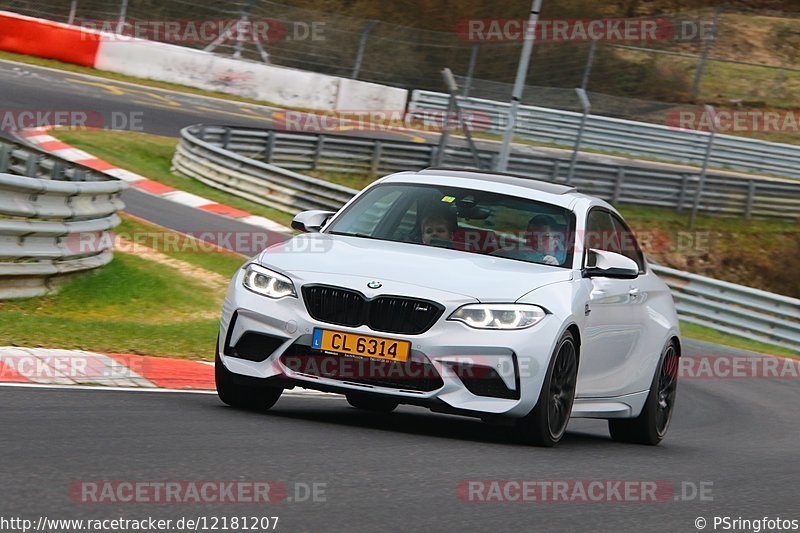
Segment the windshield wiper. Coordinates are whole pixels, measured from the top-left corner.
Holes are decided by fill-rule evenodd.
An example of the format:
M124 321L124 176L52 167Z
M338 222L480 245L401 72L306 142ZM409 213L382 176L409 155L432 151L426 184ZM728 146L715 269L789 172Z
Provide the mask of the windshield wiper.
M327 234L342 236L356 237L370 239L377 239L379 238L363 233L351 233L343 232L331 231Z

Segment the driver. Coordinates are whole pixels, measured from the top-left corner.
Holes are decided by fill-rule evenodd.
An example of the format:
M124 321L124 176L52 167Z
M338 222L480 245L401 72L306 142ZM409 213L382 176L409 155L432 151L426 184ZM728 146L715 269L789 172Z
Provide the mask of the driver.
M533 260L547 264L557 266L563 264L566 259L566 252L564 240L564 228L555 222L551 216L545 215L536 215L528 221L527 232L527 244L532 254L534 255Z
M536 215L529 220L525 234L525 241L514 246L498 250L496 254L504 257L548 265L561 266L566 260L567 255L566 250L564 228L560 225L549 215Z

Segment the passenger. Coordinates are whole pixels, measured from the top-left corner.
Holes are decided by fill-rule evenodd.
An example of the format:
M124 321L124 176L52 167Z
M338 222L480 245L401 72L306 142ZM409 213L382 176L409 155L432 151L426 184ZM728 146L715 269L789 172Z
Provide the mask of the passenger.
M423 244L432 244L438 246L450 246L452 243L453 235L456 228L453 220L443 214L436 213L429 215L423 219L421 226L421 235Z

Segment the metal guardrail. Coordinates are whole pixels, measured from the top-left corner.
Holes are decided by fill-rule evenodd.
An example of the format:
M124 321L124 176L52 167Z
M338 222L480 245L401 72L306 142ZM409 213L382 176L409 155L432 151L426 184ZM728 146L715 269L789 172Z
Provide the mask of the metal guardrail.
M709 132L682 130L663 125L626 120L596 115L588 115L581 146L585 148L696 165L702 164L708 142ZM800 156L800 146L717 134L710 157L710 166L800 179L800 167L796 164ZM515 136L543 143L550 143L572 148L581 122L581 113L550 108L522 105L519 109L515 124ZM476 98L459 98L460 105L465 112L472 112L475 120L473 127L476 131L499 134L504 132L509 103ZM413 115L416 111L447 110L449 94L415 89L409 104L409 112Z
M116 213L125 206L118 196L127 184L117 180L110 180L99 173L82 168L35 150L8 143L0 143L0 299L33 297L49 293L72 274L100 267L111 262L113 241L108 232L121 222Z
M240 196L255 196L263 203L291 213L310 208L338 208L357 192L279 168L275 164L342 172L383 173L425 167L435 155L435 146L339 136L300 135L264 130L197 125L183 129L173 163L177 170ZM797 349L800 345L800 300L652 264L653 269L670 286L681 319L719 331L774 345ZM574 180L581 190L621 199L640 199L648 195L662 196L660 201L675 194L665 190L664 175L632 174L630 182L624 178L628 170L619 167L609 183ZM526 175L537 172L561 178L567 168L543 159L536 168L525 167ZM529 160L511 158L512 168L516 171ZM682 183L685 191L686 177L666 182L672 186ZM329 189L323 197L319 195L319 187ZM469 158L468 152L448 155ZM750 210L751 214L758 213L753 200ZM790 190L797 197L798 184ZM306 198L304 187L308 187L310 194Z
M267 158L266 162L253 158L258 156L258 147L270 145L268 132L261 130L247 130L245 140L234 146L224 142L226 133L233 130L223 127L198 125L184 128L181 132L181 138L172 161L173 170L196 179L208 185L247 199L291 214L310 209L331 209L336 210L352 197L357 191L275 166Z
M176 170L233 193L290 213L304 209L338 207L355 191L289 171L317 170L331 172L380 175L398 171L422 169L436 164L438 146L407 141L381 140L355 136L296 133L250 128L203 125L193 125L182 130L180 146L172 163ZM572 182L581 191L611 202L691 210L699 182L699 173L695 173L625 164L578 161ZM724 174L709 172L702 190L698 211L706 213L750 217L797 219L800 215L800 182L765 179L734 179ZM570 161L553 157L513 154L509 161L508 172L548 181L565 182ZM450 145L445 151L443 165L469 167L474 165L473 155L466 147ZM480 156L488 167L494 154L484 152Z
M675 300L679 317L684 321L727 333L766 343L800 351L800 299L793 298L689 273L658 265L651 265L652 269L669 285Z

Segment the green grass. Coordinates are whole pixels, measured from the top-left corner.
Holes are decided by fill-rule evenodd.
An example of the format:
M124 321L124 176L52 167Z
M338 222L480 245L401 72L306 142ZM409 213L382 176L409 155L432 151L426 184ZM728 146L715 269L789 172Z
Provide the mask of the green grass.
M746 101L762 103L763 105L780 108L797 109L797 99L800 94L800 72L789 70L782 71L778 68L713 61L709 61L704 72L701 88L701 95L717 99L721 91L725 100L731 100L740 99ZM723 92L718 89L724 87Z
M223 297L222 290L213 289L170 268L126 253L118 253L108 266L85 274L65 284L58 294L25 300L0 302L0 343L8 345L90 350L101 352L116 352L206 360L212 360L214 342L218 329L218 315Z
M172 158L177 144L177 139L138 132L118 131L94 131L90 130L78 131L54 130L53 135L65 142L90 153L113 164L159 182L253 214L263 216L287 226L291 223L292 216L282 212L216 189L191 178L175 174L170 170Z
M759 342L754 341L733 335L725 334L703 326L689 323L681 321L681 333L684 338L690 338L764 354L800 358L800 352Z

